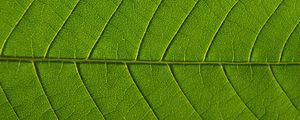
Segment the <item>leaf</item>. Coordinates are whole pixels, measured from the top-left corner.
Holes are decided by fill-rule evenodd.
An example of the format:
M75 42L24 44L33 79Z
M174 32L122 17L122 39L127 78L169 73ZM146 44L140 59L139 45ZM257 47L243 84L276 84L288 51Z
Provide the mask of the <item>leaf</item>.
M300 26L300 0L228 0L224 1L216 0L73 0L0 0L0 119L6 120L17 119L136 119L213 119L239 119L243 120L270 119L300 119L300 81L300 47Z

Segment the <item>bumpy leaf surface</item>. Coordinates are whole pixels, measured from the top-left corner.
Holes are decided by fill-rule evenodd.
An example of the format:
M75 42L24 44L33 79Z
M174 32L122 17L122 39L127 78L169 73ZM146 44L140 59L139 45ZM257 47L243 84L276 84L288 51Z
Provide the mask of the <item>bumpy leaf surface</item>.
M221 119L256 120L271 120L275 119L284 120L300 119L300 0L295 0L0 0L0 120L24 119L28 120L45 119L84 119L88 120L113 119L133 119L140 120L144 119L193 120L217 120Z

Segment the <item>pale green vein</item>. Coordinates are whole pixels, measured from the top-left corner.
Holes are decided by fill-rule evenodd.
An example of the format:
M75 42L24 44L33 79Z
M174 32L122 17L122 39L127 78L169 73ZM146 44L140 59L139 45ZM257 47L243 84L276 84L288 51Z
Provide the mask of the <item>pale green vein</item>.
M286 91L279 82L275 75L273 70L271 66L269 65L268 64L268 68L271 73L272 76L275 82L278 86L279 88L284 94L288 99L291 104L298 112L300 115L300 110L299 109L294 103L291 99L289 95L288 95Z
M161 56L160 61L162 61L166 56L166 54L169 50L174 41L174 37L175 39L176 37L182 28L186 23L185 21L189 18L191 14L194 10L196 5L198 4L200 0L196 1L196 2L192 7L192 8L187 15L183 21L178 29L175 33L165 49L163 55L162 53L162 58Z
M18 119L20 119L20 118L12 105L11 102L7 96L7 95L2 86L0 82L0 90L1 88L5 96L5 98L6 98L9 105L12 109Z
M237 4L238 4L239 0L231 7L231 8L227 14L225 16L220 25L217 29L214 35L213 36L213 37L208 46L204 54L202 62L203 61L205 61L208 55L210 49L212 45L220 31L224 24L226 20Z
M150 24L151 24L154 17L161 5L163 0L161 0L159 3L159 4L156 8L153 14L152 13L152 17L150 19L150 21L149 21L147 26L145 32L144 32L138 47L137 52L135 59L136 60L137 60L141 50L139 49L141 49L141 45L142 45L147 32L149 31Z
M99 42L104 32L111 21L112 19L115 15L122 4L124 0L121 0L121 1L111 15L108 20L105 24L104 27L101 32L97 38L97 39L94 43L90 50L89 51L88 55L87 55L86 59L90 59L91 55L92 55L94 50L96 47L96 46Z
M55 39L56 39L63 28L69 19L73 12L74 12L80 1L80 0L77 1L77 2L71 11L68 15L66 19L63 23L61 27L59 28L58 32L56 32L55 36L53 38L50 42L46 49L46 51L44 55L44 57L47 57L48 53L49 53L50 49L54 43Z
M300 20L295 27L294 27L292 31L289 35L287 39L284 44L280 53L279 62L282 61L282 56L286 47L286 46L289 41L291 37L295 32L295 31L299 26Z
M241 96L237 91L233 84L229 78L227 74L227 72L223 66L224 65L220 65L222 72L223 72L226 79L229 83L231 87L237 96L240 100L250 112L254 115L257 120L260 118L249 108L249 107L242 98Z
M175 82L179 89L180 90L187 101L188 103L198 115L202 120L203 118L201 115L194 106L186 95L186 94L183 90L181 86L176 78L174 73L170 65L168 64L167 63L168 70L169 68L170 73L172 76Z
M37 78L38 82L39 82L43 92L46 97L51 109L53 112L56 118L59 119L58 115L57 114L52 105L52 103L51 103L47 93L41 80L40 73L39 75L38 68L37 69L36 65L33 60L32 63L33 69Z
M35 0L33 0L25 10L24 12L20 18L12 29L9 33L5 40L4 41L0 49L0 55L1 57L3 53L8 39L10 38L12 34L15 30L19 24L20 22L24 17L24 16L28 11L32 5Z
M144 94L141 90L142 89L138 86L140 85L137 85L137 83L132 75L132 73L127 64L125 62L125 67L127 70L133 82L134 83L138 90L141 94L145 101L149 107L151 111L152 111L156 119L158 119L157 113L155 111L153 107L148 100Z
M88 93L90 97L97 109L100 113L104 119L106 119L99 107L96 102L94 97L91 93L89 89L88 89L84 80L82 76L81 77L80 69L75 61L74 63L76 71L76 72L78 75L78 76L86 90L87 90L87 94Z
M270 21L270 20L275 13L276 13L278 9L282 4L284 0L282 0L273 12L267 19L258 32L258 34L256 36L252 46L250 49L250 51L248 61L251 61L252 59L254 49L255 45L257 42L257 40L259 36L262 32L262 31L265 27Z

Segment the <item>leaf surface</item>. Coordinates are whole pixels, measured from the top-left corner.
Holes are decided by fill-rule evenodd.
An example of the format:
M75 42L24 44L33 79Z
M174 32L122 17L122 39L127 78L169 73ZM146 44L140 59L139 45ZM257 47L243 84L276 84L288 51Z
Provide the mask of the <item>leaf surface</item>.
M233 119L248 120L267 119L300 119L300 59L300 26L300 1L296 0L195 0L24 0L0 0L0 119L6 120L17 119L131 119L194 119L198 120Z

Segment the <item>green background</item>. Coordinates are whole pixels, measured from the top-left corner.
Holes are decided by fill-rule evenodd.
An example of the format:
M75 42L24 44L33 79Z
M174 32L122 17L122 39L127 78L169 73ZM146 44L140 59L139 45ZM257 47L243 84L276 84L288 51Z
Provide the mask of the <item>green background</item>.
M171 120L178 119L231 120L235 119L244 120L271 120L275 119L284 120L300 119L300 26L300 0L295 0L0 0L0 120L23 119L85 119L89 120L108 119L167 119Z

